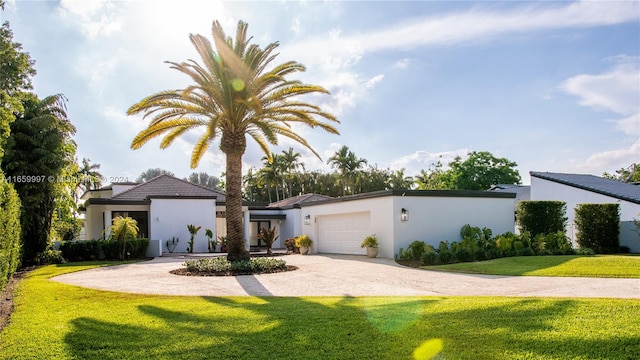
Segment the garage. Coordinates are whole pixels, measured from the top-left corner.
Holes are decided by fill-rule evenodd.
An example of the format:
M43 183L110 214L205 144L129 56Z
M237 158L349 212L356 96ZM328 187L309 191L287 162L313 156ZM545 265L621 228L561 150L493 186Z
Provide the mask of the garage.
M332 215L324 215L316 217L317 236L317 246L318 252L325 253L348 254L363 254L364 250L360 246L363 239L370 234L370 212L363 212L347 213Z

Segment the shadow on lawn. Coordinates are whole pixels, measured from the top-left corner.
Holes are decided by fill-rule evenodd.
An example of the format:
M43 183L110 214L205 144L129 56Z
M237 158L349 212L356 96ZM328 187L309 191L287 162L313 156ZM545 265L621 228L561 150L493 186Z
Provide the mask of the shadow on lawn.
M625 358L623 354L636 354L640 352L640 335L625 337L615 333L606 338L587 339L580 336L568 337L551 324L558 319L574 322L580 329L584 320L575 314L582 305L572 300L505 299L501 300L477 298L467 302L452 298L435 299L413 298L328 298L281 298L207 298L205 303L198 301L196 306L186 304L181 310L144 305L138 307L148 320L145 324L131 325L83 317L72 321L72 331L64 338L73 357L87 359L156 358L177 359L364 359L410 359L413 350L429 339L442 339L444 346L439 358L511 358L515 357L586 358Z

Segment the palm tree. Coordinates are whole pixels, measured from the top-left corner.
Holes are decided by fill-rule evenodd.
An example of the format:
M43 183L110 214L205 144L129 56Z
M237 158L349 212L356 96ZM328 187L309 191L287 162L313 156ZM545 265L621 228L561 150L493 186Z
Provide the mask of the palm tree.
M235 40L226 34L218 21L214 21L212 28L213 44L202 35L190 34L190 40L201 58L201 64L191 59L181 63L167 62L175 69L190 77L193 83L183 89L161 91L146 98L129 108L128 115L144 112L144 117L151 117L150 124L133 139L131 147L136 150L152 139L165 134L160 144L163 149L171 145L175 139L191 130L200 129L205 130L195 145L191 157L191 167L195 168L209 147L216 139L220 139L220 150L226 155L226 206L229 254L229 261L247 260L249 256L244 244L242 205L242 158L246 148L248 135L256 141L267 157L272 157L268 145L277 145L279 135L289 138L303 145L319 156L302 136L294 131L293 124L302 124L313 128L319 127L331 133L339 134L337 130L323 119L333 122L339 122L335 117L316 106L296 99L300 95L329 92L322 87L287 79L288 75L306 70L304 66L294 61L290 61L277 65L271 65L277 55L273 51L279 46L277 42L271 43L262 49L247 37L248 24L238 21Z
M100 188L102 183L102 174L97 171L102 166L99 164L90 164L91 159L83 158L82 163L77 172L79 179L80 177L79 186L85 191Z
M289 147L287 151L282 150L281 160L282 160L281 164L288 180L288 187L289 197L293 196L292 193L292 184L294 177L294 173L298 168L302 167L304 170L304 163L300 162L301 154L298 152L294 152L293 148Z
M367 160L362 158L357 158L355 154L344 144L331 158L328 159L328 163L339 171L343 182L343 197L346 193L346 189L351 187L351 193L354 194L354 188L351 184L352 178L355 182L355 178L358 172L363 166L367 164Z
M266 188L268 192L269 198L269 202L273 201L272 200L271 193L271 187L275 188L276 197L276 201L280 201L278 182L279 184L280 162L281 164L279 155L272 153L271 157L265 156L261 159L263 162L263 167L259 170L258 175L258 181L259 185Z

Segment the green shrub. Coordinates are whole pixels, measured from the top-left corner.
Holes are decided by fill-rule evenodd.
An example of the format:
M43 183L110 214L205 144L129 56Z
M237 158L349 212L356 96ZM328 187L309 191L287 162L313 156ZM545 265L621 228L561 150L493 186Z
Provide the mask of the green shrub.
M438 252L438 261L443 264L447 264L451 262L454 258L454 256L452 252L448 249L439 249Z
M568 218L566 216L566 203L559 201L521 201L518 205L516 216L517 221L521 233L526 231L530 232L532 237L541 234L554 233L558 231L565 231Z
M229 262L225 256L218 256L218 257L195 259L196 260L185 260L184 265L187 269L187 271L194 272L223 273L232 271L242 273L261 272L286 269L286 262L282 260L265 257L253 258L248 261Z
M0 172L0 291L4 288L6 284L20 266L21 260L21 250L22 246L20 216L21 207L19 197L13 186L4 179L4 175Z
M576 255L585 255L589 256L591 255L595 255L595 251L593 249L589 248L580 248L576 250Z
M427 251L423 254L422 258L422 262L426 265L432 265L437 263L438 259L438 253L434 250L432 251Z
M462 246L458 246L453 252L453 255L458 262L468 262L473 260L473 253L467 248Z
M575 220L577 231L577 241L580 247L586 247L591 248L597 253L613 253L619 251L619 234L620 212L619 204L579 204L575 209Z
M111 240L81 240L77 241L70 241L62 243L60 248L63 258L71 262L101 260L121 260L121 254L120 245L117 241ZM141 237L136 239L130 239L126 241L125 246L124 259L137 259L144 258L150 241Z

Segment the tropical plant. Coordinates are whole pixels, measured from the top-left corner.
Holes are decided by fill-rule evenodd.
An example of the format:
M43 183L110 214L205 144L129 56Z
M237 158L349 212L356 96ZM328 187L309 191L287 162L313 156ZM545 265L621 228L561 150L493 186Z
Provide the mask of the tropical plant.
M374 235L370 235L366 236L361 244L361 248L371 247L374 248L378 248L379 244L375 234Z
M136 238L139 230L136 221L130 217L125 217L119 216L114 218L110 230L110 235L111 239L117 243L118 252L120 260L124 260L128 241Z
M215 252L217 241L213 240L214 235L212 230L207 228L206 230L205 228L205 235L207 238L208 249L209 253L211 253Z
M54 213L57 207L62 207L61 201L64 201L64 210L68 211L73 202L67 182L58 181L69 164L74 162L76 147L72 139L75 129L67 117L65 99L62 95L54 95L41 99L33 94L23 94L21 100L24 111L16 114L16 120L10 125L11 133L7 140L4 157L0 165L8 179L24 179L13 183L22 203L21 223L23 240L23 265L30 265L36 258L38 253L45 251L49 245L50 235Z
M214 21L212 28L213 44L202 35L190 35L190 39L201 59L201 64L193 60L181 63L169 62L170 66L190 77L193 83L184 89L163 91L150 96L129 108L128 115L143 113L145 117L152 117L149 125L134 138L131 145L132 149L138 149L150 140L165 134L159 146L166 149L175 139L191 130L205 129L192 152L191 167L195 168L214 140L220 139L220 150L226 155L226 218L229 241L229 252L228 257L230 261L247 260L250 256L245 246L243 237L242 196L242 158L247 145L246 136L253 138L267 156L271 156L269 146L278 144L278 135L292 139L311 150L315 156L319 156L302 136L295 132L293 124L302 124L313 128L317 127L338 135L337 130L331 125L318 119L339 122L335 117L316 106L297 99L300 95L329 92L320 86L305 84L297 80L286 79L289 74L305 71L305 66L293 61L277 65L271 63L278 56L274 52L279 43L272 43L261 49L258 45L250 44L251 39L247 35L247 24L242 21L238 22L235 40L226 34L218 21Z
M136 179L135 181L140 183L141 182L145 182L162 175L167 175L174 176L175 174L171 171L159 168L149 168L141 173Z
M296 238L295 243L296 247L300 248L301 247L311 247L311 246L313 242L308 235L301 235L297 237Z
M167 249L169 253L173 253L179 242L179 238L177 237L172 237L171 240L167 240L165 243Z
M220 245L221 252L227 252L228 248L228 237L226 236L219 236L218 238L218 242Z
M266 244L267 250L266 248L267 255L272 255L272 247L273 243L277 240L279 236L275 227L271 228L262 228L258 234L258 238Z
M218 189L218 185L220 184L220 179L217 177L209 174L205 172L192 172L187 179L189 182L203 186L212 189Z
M195 237L201 228L201 226L196 226L192 224L187 225L187 227L190 234L190 239L188 243L187 252L192 253L194 252L194 247Z
M472 151L464 161L459 155L453 161L448 164L450 168L450 188L464 190L488 190L492 185L503 184L520 184L521 178L517 169L517 163L504 158L497 158L489 152L485 151L478 152Z
M344 144L330 159L326 162L334 168L338 169L341 175L342 183L343 196L346 195L346 190L350 188L351 194L355 193L353 185L355 182L357 174L362 167L367 164L367 160L362 158L357 158L355 154Z

